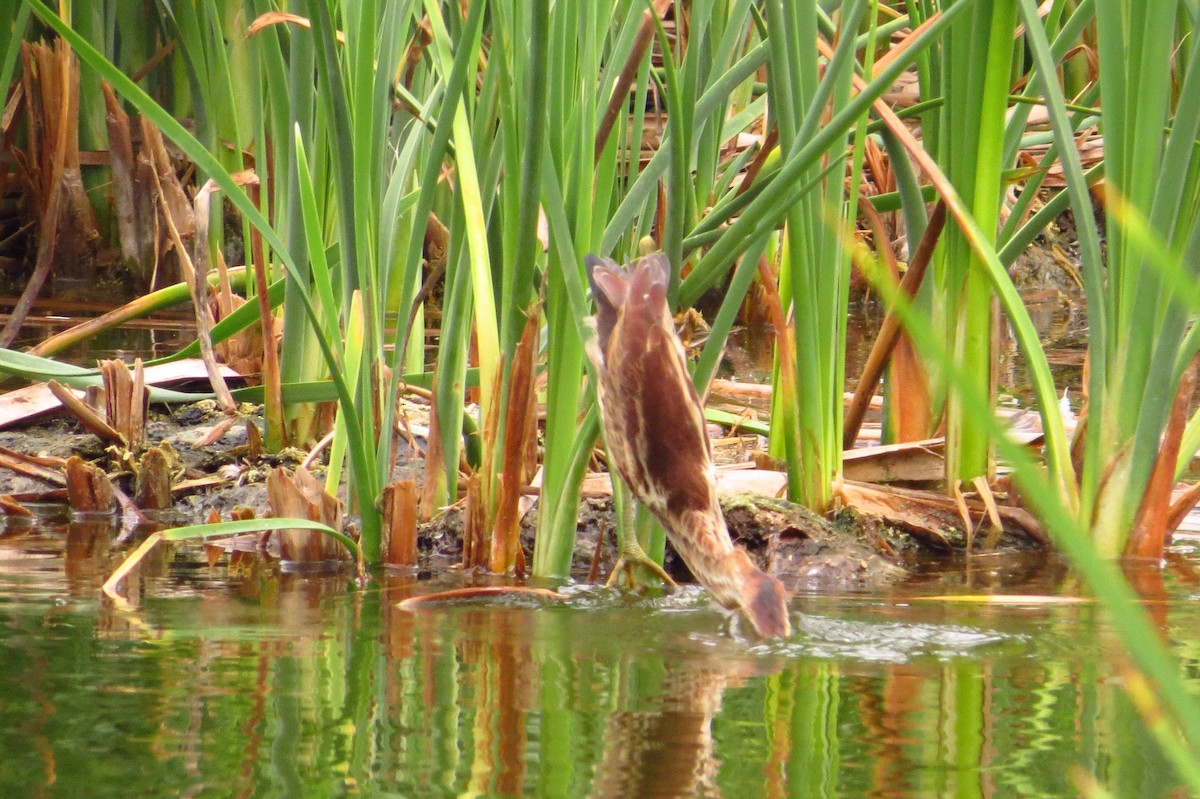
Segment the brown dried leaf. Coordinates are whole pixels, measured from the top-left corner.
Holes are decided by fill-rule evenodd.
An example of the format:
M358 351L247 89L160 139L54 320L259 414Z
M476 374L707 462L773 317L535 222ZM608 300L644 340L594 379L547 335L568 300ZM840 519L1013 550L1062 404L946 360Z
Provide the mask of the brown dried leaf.
M246 36L247 39L259 33L270 26L281 24L290 24L307 29L312 28L309 18L286 12L273 11L262 14L253 21L248 28ZM341 31L335 31L335 39L340 44L345 44L345 34Z
M77 418L84 427L107 443L123 446L127 446L127 441L121 433L103 419L70 389L51 379L47 384L47 388L60 402L64 408Z
M300 466L291 475L284 468L275 468L268 474L267 485L269 502L273 516L282 517L303 518L324 523L336 529L342 529L342 504L338 499L328 494L307 470ZM336 560L345 552L335 539L312 530L281 529L278 533L281 559L300 563Z

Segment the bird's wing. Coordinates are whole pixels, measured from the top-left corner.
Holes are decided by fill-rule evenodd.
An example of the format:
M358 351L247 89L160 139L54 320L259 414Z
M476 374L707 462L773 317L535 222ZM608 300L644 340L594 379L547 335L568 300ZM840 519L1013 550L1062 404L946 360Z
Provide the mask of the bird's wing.
M715 497L710 443L707 436L702 409L688 373L682 350L672 328L657 325L647 329L643 350L636 363L640 433L644 438L639 449L644 454L659 495L665 499L665 510L672 514L680 514L685 508L700 511L710 509Z

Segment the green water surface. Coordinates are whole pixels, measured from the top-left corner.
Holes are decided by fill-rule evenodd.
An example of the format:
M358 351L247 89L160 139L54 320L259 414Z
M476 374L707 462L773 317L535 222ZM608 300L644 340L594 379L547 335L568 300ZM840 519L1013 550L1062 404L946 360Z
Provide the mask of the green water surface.
M341 796L748 797L1051 797L1079 795L1076 773L1089 775L1118 797L1170 797L1178 783L1121 687L1118 648L1097 608L1087 603L980 605L930 598L979 591L1071 596L1075 588L1052 558L978 558L967 576L962 563L887 593L846 597L797 597L792 603L793 637L768 645L745 642L695 587L668 596L638 597L592 586L566 586L566 601L523 598L399 609L401 599L459 583L383 574L357 589L347 574L307 575L208 566L198 547L162 551L129 584L135 609L119 611L101 603L98 586L111 566L109 533L66 523L8 527L0 538L0 796L141 797ZM1190 604L1194 588L1170 573L1156 603L1165 632L1192 677L1200 673L1200 622Z

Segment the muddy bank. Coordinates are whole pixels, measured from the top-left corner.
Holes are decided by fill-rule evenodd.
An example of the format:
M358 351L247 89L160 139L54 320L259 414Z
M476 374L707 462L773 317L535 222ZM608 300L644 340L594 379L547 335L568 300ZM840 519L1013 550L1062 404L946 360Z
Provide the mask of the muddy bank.
M731 536L767 571L776 574L792 592L869 591L905 578L923 558L949 556L963 545L963 536L950 529L939 539L913 533L847 509L827 520L795 504L741 491L721 498ZM193 445L223 417L207 402L175 409L155 408L147 425L146 446L165 447L172 455L173 508L153 517L170 525L203 522L213 513L228 520L236 509L247 509L259 517L270 516L265 480L268 472L279 465L293 470L307 454L293 448L274 454L259 452L241 422L218 441L202 448ZM133 496L134 476L127 454L108 447L69 418L46 418L19 428L0 431L0 448L38 458L48 465L76 454L104 469L119 489ZM609 498L588 498L581 501L571 570L578 579L605 579L616 560L615 519ZM458 562L462 552L462 508L456 505L420 527L418 540L423 572L433 575ZM66 502L61 483L13 470L12 464L0 464L0 492L23 502ZM522 545L531 560L539 510L536 502L522 521ZM419 478L421 462L409 445L400 441L398 471ZM668 545L665 568L679 582L691 581L686 568ZM1036 542L1005 536L1001 546L1010 550L1036 546ZM315 477L324 479L323 461L309 466ZM114 525L130 523L114 514ZM245 421L258 424L253 413ZM124 538L137 538L131 530Z

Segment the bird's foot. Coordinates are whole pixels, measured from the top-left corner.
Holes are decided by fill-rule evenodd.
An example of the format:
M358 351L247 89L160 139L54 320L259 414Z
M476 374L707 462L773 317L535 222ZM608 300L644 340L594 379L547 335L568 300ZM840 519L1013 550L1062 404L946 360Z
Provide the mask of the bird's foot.
M677 588L677 584L666 572L663 567L650 558L640 546L635 543L624 547L606 583L607 586L620 585L626 588L633 588L640 584L639 577L639 572L649 572L651 576L657 578L669 588Z

